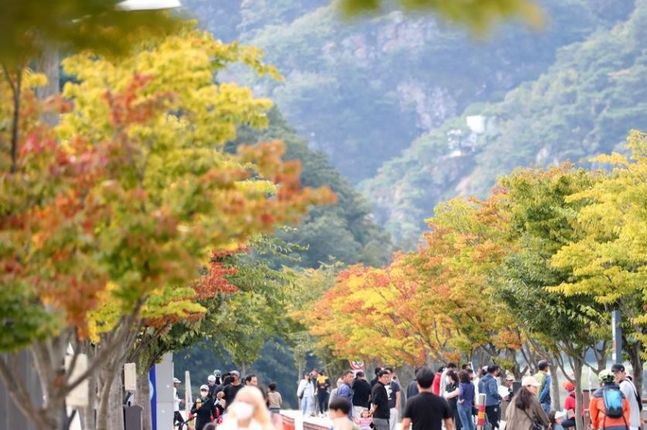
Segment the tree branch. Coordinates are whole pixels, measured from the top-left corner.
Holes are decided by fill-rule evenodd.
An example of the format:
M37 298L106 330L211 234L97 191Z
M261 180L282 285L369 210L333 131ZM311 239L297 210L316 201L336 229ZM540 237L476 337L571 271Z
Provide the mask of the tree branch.
M0 357L0 376L16 408L26 417L31 419L36 423L38 428L47 428L48 424L41 410L34 405L25 389L25 385L24 381L18 379L19 377L16 371L8 366L4 358L11 358L7 353Z
M118 345L121 344L132 330L132 326L138 318L141 309L146 299L141 297L136 304L131 314L126 317L122 318L121 322L117 325L117 329L111 334L107 343L102 349L102 351L96 355L96 357L84 372L76 379L68 384L61 390L61 394L65 396L68 394L84 381L96 372L101 366L114 357L114 353L118 351ZM109 353L102 353L106 351Z
M21 100L21 92L23 73L24 68L21 66L17 67L16 72L16 81L12 80L7 66L3 63L2 67L12 92L13 100L13 113L11 131L11 161L10 173L15 173L17 170L17 159L18 147L20 118Z

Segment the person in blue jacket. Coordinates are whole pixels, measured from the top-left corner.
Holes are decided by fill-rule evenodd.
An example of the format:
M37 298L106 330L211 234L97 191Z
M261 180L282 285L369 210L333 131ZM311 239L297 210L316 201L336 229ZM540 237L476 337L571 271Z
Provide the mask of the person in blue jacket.
M501 416L501 411L500 406L502 398L498 390L498 383L496 378L500 375L500 367L494 364L487 367L487 373L483 376L479 382L479 393L486 395L485 401L487 422L485 428L488 430L498 429Z

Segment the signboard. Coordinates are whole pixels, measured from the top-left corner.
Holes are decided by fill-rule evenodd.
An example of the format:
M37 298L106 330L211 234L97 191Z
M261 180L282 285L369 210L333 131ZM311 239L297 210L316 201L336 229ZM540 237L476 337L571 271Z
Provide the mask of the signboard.
M357 371L364 370L365 366L364 362L362 361L350 361L350 365L351 369Z

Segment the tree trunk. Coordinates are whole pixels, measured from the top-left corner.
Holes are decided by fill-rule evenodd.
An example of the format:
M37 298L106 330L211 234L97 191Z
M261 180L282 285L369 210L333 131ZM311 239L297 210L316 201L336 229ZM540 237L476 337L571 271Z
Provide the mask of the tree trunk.
M60 94L60 55L57 49L53 47L49 47L45 51L39 61L37 67L39 72L45 74L47 77L47 83L45 86L41 87L36 90L37 95L42 101L50 97ZM53 127L57 125L59 120L59 115L55 112L47 112L42 114L42 118L45 123L50 126Z
M583 371L584 363L583 357L575 357L573 361L574 363L574 375L576 391L576 407L575 414L576 430L585 430L583 419L584 403L582 388L582 375ZM557 408L558 411L561 408Z
M629 360L633 369L633 381L635 386L638 393L642 393L643 377L643 362L641 356L642 346L642 342L635 342L626 345L626 350L629 357Z
M560 406L561 402L560 397L560 389L559 384L557 366L550 366L549 368L551 376L552 383L551 390L551 395L553 407L556 410L561 410Z
M124 430L123 407L123 385L121 376L116 374L110 389L108 403L109 403L108 414L108 428L111 430Z
M150 391L148 373L138 375L137 380L137 390L135 394L135 398L136 404L142 407L142 417L143 425L142 430L152 430L152 416L150 398Z

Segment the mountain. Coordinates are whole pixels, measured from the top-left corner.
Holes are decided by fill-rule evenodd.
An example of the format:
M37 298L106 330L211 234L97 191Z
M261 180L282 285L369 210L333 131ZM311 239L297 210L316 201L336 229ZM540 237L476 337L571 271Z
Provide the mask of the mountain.
M625 18L632 8L630 0L545 0L541 2L550 19L544 31L534 33L521 25L509 24L496 30L484 40L477 40L462 29L449 28L430 16L406 16L397 11L376 18L347 21L340 18L333 3L323 0L222 0L185 0L185 4L203 26L225 40L237 39L264 49L268 61L278 66L285 77L284 83L263 81L254 83L258 93L270 96L297 132L308 139L310 146L326 153L337 168L355 183L373 176L381 165L409 147L414 139L441 126L446 120L461 114L470 103L500 100L507 92L523 82L536 78L554 62L556 52L560 47L578 41Z
M508 92L500 102L482 104L476 103L467 107L464 114L450 119L437 129L420 137L400 156L385 163L375 177L363 182L361 189L374 201L377 221L386 226L398 243L410 246L415 244L425 216L429 216L438 202L456 195L485 195L498 177L520 166L546 166L568 160L585 164L592 155L618 149L631 128L647 129L647 87L644 80L647 75L647 1L639 0L628 18L608 29L595 32L584 40L558 49L554 64L537 79L527 82Z
M297 227L280 230L276 236L286 243L299 245L293 255L298 259L297 266L316 269L322 263L341 262L347 264L363 263L369 265L378 266L387 262L393 249L389 236L382 227L375 223L369 203L332 165L325 154L308 147L307 142L290 127L277 109L273 109L269 114L270 124L266 130L259 130L246 128L239 131L238 140L231 145L252 143L280 139L286 144L286 159L299 160L302 165L301 181L304 186L315 187L328 186L337 194L337 204L313 208ZM296 263L283 262L289 266Z

